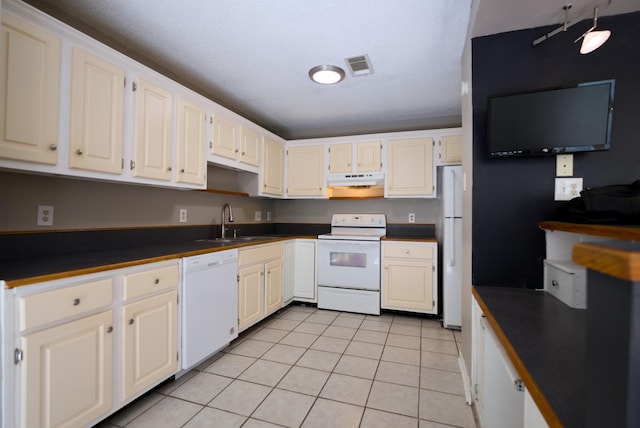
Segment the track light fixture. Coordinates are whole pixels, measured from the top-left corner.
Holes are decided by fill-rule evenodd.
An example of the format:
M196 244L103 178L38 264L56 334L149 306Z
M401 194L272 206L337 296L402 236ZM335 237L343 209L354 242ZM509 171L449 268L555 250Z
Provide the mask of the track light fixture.
M593 31L597 28L598 6L595 6L593 13L593 25L583 34L574 41L577 42L582 40L580 51L581 54L586 54L595 50L607 41L611 34L610 30ZM533 41L533 46L538 44L561 32L565 32L568 28L584 19L585 13L571 21L568 20L568 14L573 5L567 4L562 8L564 11L564 22L562 26L544 35ZM605 7L610 5L612 0L610 0Z

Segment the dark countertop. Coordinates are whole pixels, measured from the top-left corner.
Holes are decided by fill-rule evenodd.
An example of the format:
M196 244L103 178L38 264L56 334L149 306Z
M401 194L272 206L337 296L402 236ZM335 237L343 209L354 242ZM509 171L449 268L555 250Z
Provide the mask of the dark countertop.
M547 422L551 426L580 427L585 426L586 380L586 310L573 309L547 293L533 290L483 286L473 288L474 295L515 368Z
M312 236L273 235L262 240L247 242L221 243L210 240L199 240L113 249L36 257L0 261L0 279L5 280L7 286L12 287L31 284L39 282L126 267L147 263L179 258L259 244L297 238L316 238Z

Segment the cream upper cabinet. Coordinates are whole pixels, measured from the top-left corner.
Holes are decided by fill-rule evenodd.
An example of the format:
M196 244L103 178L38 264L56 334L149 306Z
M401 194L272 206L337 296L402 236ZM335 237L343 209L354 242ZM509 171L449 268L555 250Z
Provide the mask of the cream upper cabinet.
M237 141L239 137L239 126L231 120L219 114L214 114L212 121L212 141L210 146L210 150L212 154L233 160L237 158L239 150L237 146Z
M330 144L328 149L329 159L329 173L373 172L380 172L382 168L381 156L382 158L382 145L380 141L367 141L369 142L343 143ZM355 164L353 161L354 157L356 160Z
M173 96L171 92L140 77L135 81L135 111L134 126L135 130L133 163L129 164L134 176L170 181L172 177L172 154L174 134L173 129Z
M435 197L435 188L433 154L434 140L430 137L413 138L389 140L387 146L387 170L385 196L392 197Z
M414 312L437 314L437 243L432 243L382 242L382 265L383 269L382 282L382 308L389 309L404 310Z
M123 69L74 46L72 53L71 102L69 160L69 167L116 174L122 173L123 153L123 133L124 81L125 73Z
M263 154L262 177L263 186L262 193L275 196L283 196L284 178L284 149L282 144L265 137L264 139Z
M259 166L260 162L260 158L259 156L260 150L261 136L257 133L247 128L241 127L240 134L240 155L238 160L247 164L255 166Z
M262 137L260 134L247 127L241 125L232 119L222 114L214 113L211 121L212 127L211 132L212 138L209 146L211 155L213 155L212 162L232 166L237 163L241 169L243 164L256 167L260 166L260 156ZM227 159L230 163L218 158Z
M204 108L199 105L187 100L182 97L178 97L177 106L177 132L176 181L181 183L185 183L199 185L205 185L206 175L205 176L206 164L205 158L206 126L206 113Z
M438 155L440 163L453 164L460 164L462 161L462 141L463 137L460 133L455 135L451 135L441 136L439 140L439 155Z
M0 52L1 63L0 70L0 96L3 112L0 116L0 158L19 160L53 165L57 164L59 110L60 66L61 42L58 37L30 23L7 12L3 12Z
M352 155L353 151L351 143L339 143L337 144L330 144L328 148L329 164L329 173L350 173L352 170Z
M312 197L323 197L325 184L324 181L324 145L292 145L287 148L287 195L297 197L303 196Z
M177 288L169 292L125 305L122 312L123 340L124 347L123 351L122 378L123 397L125 400L167 378L176 372L178 363L177 352L178 339L177 334Z
M20 410L21 426L28 428L72 426L85 426L111 409L112 405L113 370L113 322L111 310L25 335L21 340L21 348L25 351L21 365L21 389Z

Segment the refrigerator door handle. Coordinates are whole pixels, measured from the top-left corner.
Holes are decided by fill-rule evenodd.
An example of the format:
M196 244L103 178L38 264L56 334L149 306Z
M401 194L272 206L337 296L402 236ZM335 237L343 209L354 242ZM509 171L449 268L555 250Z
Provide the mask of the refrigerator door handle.
M450 245L447 246L450 248L449 253L450 258L449 261L449 267L454 267L456 263L455 256L455 252L453 249L453 245L456 241L455 236L455 227L451 227L450 238Z

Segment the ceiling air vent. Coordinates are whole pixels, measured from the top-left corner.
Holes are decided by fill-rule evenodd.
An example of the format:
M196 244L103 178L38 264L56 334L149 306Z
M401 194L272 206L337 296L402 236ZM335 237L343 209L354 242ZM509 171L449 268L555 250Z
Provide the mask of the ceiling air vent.
M373 70L369 60L368 55L361 55L345 59L353 77L371 74L373 73Z

